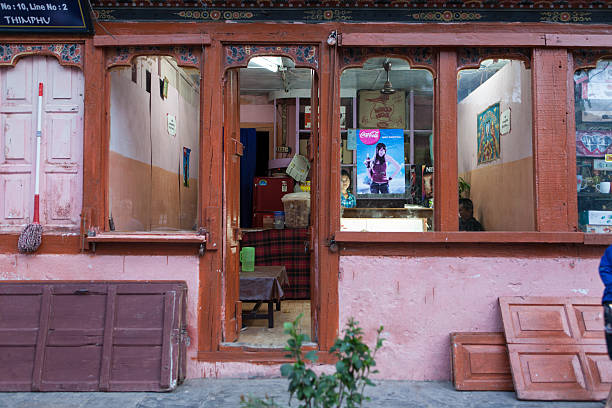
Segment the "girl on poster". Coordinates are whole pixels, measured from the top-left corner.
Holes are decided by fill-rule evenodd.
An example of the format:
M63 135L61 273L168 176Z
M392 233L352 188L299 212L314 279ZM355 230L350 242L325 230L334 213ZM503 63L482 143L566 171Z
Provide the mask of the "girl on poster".
M401 168L398 162L390 156L386 154L387 149L385 143L377 143L373 161L368 154L364 162L371 180L370 187L370 193L375 194L389 194L389 181L393 179L401 169ZM395 166L395 170L391 176L387 178L387 162L389 162Z

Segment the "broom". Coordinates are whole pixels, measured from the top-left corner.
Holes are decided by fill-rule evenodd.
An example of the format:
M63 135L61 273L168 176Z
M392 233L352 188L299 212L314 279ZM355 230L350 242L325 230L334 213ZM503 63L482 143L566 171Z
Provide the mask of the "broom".
M41 243L43 228L39 221L39 181L40 159L41 138L42 134L41 128L41 124L43 88L43 83L39 83L38 109L36 139L37 139L36 158L34 208L33 222L27 225L20 235L18 242L18 250L22 253L28 253L35 252L39 247Z

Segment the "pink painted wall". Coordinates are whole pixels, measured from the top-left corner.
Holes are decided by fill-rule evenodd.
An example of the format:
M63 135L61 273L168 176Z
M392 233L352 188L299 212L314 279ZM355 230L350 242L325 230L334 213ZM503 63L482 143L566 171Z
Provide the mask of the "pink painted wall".
M603 289L597 270L599 259L582 259L575 257L539 258L432 257L428 258L388 257L354 257L341 257L339 286L340 328L352 315L366 332L365 338L368 344L373 344L376 330L380 325L384 325L386 341L376 358L380 377L390 379L431 380L450 380L450 356L449 333L460 331L482 332L503 330L498 302L499 296L601 296Z
M368 344L373 345L377 326L385 326L386 343L376 358L380 378L419 380L450 380L450 357L449 334L456 331L503 331L497 298L501 296L601 296L603 286L597 273L598 259L583 259L575 257L540 258L429 257L425 258L341 256L339 288L340 328L351 316L359 321ZM0 254L0 280L185 280L188 286L188 330L192 343L188 349L187 378L216 377L248 378L255 376L280 377L280 365L196 362L199 258L186 256L39 255ZM324 366L317 369L329 371L332 367Z
M269 102L261 98L249 97L241 97L240 114L240 121L243 123L274 123L274 108L272 102Z

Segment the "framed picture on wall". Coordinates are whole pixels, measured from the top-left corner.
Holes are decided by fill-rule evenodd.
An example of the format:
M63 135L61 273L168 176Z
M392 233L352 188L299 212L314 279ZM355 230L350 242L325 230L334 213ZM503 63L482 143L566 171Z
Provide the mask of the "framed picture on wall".
M401 89L392 94L384 94L379 90L362 90L358 92L358 127L361 129L406 129L406 92Z
M478 165L494 161L500 158L500 103L498 102L484 109L484 111L477 115L477 163Z

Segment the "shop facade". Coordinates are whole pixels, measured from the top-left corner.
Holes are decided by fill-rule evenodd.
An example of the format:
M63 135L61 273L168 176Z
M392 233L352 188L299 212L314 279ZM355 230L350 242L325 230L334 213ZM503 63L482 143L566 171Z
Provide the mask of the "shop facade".
M240 159L245 155L240 128L269 129L269 160L288 159L284 147L309 159L310 213L304 250L308 253L312 348L320 350L323 365L332 362L326 353L350 316L357 319L372 342L378 325L385 326L385 346L376 358L382 379L443 380L450 379L450 332L502 332L498 296L600 296L603 288L597 273L599 259L612 235L585 229L594 223L581 221L583 211L606 211L603 193L610 122L612 90L612 9L587 2L546 3L509 1L493 7L475 1L441 5L425 2L354 2L349 5L267 2L250 6L211 2L204 9L188 1L151 7L93 1L94 34L5 33L0 37L3 134L0 280L93 280L142 281L175 280L187 282L188 378L276 376L285 353L281 348L233 344L240 338L239 257L241 236ZM402 191L380 200L364 187L359 147L351 148L349 129L396 128L404 129L395 179L402 178ZM42 245L34 255L17 253L17 238L32 214L37 82L45 82L41 190L41 222L45 228ZM251 58L280 57L289 78L271 106L245 87ZM374 125L358 116L367 109L367 91L380 90L386 76L402 96L400 125ZM459 231L459 180L469 183L476 215L486 231ZM341 210L341 171L349 172L362 213ZM498 101L499 117L509 117L509 126L491 136L482 115L494 111ZM311 80L292 93L290 72L302 69ZM488 68L490 72L475 85L463 85L461 71L476 70L465 78L478 78ZM383 212L392 224L379 224L371 209ZM348 220L375 219L371 225L352 227ZM372 105L373 116L389 114L386 105L379 111ZM283 119L294 132L284 138ZM493 151L480 148L489 136ZM591 88L582 90L585 75ZM382 83L368 83L371 74Z

